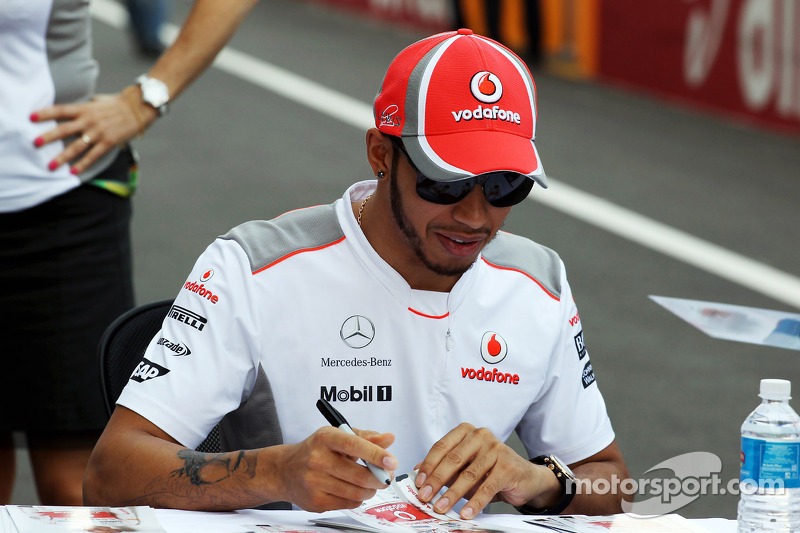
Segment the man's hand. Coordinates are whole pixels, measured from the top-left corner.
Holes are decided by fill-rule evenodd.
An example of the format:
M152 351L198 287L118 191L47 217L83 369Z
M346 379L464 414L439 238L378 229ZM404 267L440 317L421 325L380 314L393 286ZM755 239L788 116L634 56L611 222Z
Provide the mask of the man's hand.
M436 442L418 468L416 479L420 500L427 502L444 486L450 487L434 504L435 511L443 513L448 512L460 498L466 497L470 499L460 512L462 518L471 519L492 501L501 500L516 506L522 505L537 496L560 490L557 479L546 469L532 464L498 439L488 430L464 422Z
M323 427L298 444L285 446L287 452L267 467L276 469L277 473L274 477L282 486L278 489L288 500L306 510L314 512L357 507L365 500L374 496L377 490L386 487L366 467L356 462L358 458L391 471L397 468L398 462L386 449L394 440L394 435L356 430L358 437L332 427Z
M112 148L127 141L143 131L144 127L157 118L155 110L139 102L138 89L130 87L125 91L135 91L136 96L121 93L113 95L97 95L91 102L55 105L35 112L31 115L31 120L35 122L54 120L60 122L57 126L34 140L34 145L39 147L52 142L72 136L78 136L49 164L52 170L79 157L71 169L73 174L79 174Z

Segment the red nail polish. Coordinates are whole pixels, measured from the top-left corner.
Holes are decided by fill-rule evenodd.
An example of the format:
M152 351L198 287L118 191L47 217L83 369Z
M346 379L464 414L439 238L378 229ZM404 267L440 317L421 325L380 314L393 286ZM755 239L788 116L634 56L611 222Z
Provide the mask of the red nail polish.
M42 146L44 143L44 139L41 137L37 137L34 141L35 146L38 147Z
M78 175L79 173L79 171L74 167L73 166L70 170L71 174L74 175Z
M32 122L36 122L39 120L39 116L37 112L36 114L35 112L30 115L30 119Z
M54 160L49 163L48 168L52 171L58 168L59 165L57 161Z

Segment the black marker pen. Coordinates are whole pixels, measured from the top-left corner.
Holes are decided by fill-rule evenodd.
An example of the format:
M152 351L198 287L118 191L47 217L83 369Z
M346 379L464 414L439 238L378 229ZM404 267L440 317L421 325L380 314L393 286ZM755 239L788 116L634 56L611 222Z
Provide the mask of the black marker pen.
M353 435L356 435L344 417L325 399L319 399L316 404L317 408L331 425ZM383 469L365 461L364 462L367 467L379 481L387 485L391 484L391 476Z

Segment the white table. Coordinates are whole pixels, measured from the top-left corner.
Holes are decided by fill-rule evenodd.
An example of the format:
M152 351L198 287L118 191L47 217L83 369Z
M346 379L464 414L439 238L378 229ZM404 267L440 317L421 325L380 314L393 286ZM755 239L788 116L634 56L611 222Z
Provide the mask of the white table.
M300 511L268 511L248 510L214 513L157 509L156 514L160 523L168 533L241 533L247 530L242 526L257 524L265 524L307 526L309 518L340 514L336 512L317 514ZM479 521L501 527L529 530L533 533L539 529L524 523L525 516L511 514L503 515L488 514L480 516ZM736 521L717 518L709 519L691 519L692 523L700 526L712 533L736 533Z

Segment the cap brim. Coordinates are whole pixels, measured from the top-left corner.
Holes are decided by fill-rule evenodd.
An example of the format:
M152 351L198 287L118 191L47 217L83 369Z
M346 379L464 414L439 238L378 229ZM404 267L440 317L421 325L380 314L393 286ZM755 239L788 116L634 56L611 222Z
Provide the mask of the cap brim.
M432 136L403 136L403 143L413 162L426 177L436 181L451 181L496 171L512 171L527 175L542 187L547 188L547 180L534 142L524 137L500 131L474 131ZM458 161L458 167L449 162Z

